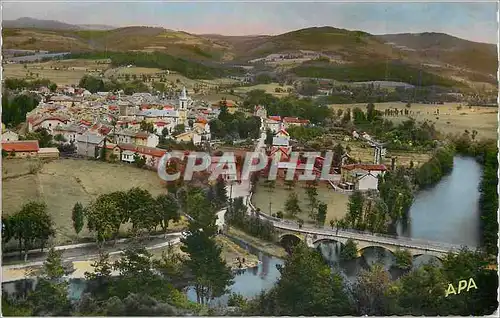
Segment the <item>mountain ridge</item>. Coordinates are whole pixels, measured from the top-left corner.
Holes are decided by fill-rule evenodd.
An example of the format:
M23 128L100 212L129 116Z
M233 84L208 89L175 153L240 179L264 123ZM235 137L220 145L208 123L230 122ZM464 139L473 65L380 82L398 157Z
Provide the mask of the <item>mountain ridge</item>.
M9 23L3 28L3 44L6 49L20 49L58 51L81 53L86 52L111 51L120 52L135 51L152 52L156 51L183 58L206 62L245 64L273 54L284 54L302 51L313 51L322 56L327 56L327 60L291 63L287 68L302 67L301 72L308 69L329 68L334 69L344 64L358 66L372 63L377 64L398 61L414 68L422 68L434 74L451 78L459 78L481 83L496 83L497 59L496 45L470 41L446 34L433 32L375 35L362 31L355 31L327 26L313 27L296 30L277 35L230 36L214 34L194 34L183 31L175 31L160 27L134 26L114 28L108 30L83 28L83 27L50 20L38 20L29 18L21 21L29 27L19 28L9 27ZM35 28L35 21L42 21L45 28ZM277 69L282 66L266 66ZM61 29L46 29L50 26Z

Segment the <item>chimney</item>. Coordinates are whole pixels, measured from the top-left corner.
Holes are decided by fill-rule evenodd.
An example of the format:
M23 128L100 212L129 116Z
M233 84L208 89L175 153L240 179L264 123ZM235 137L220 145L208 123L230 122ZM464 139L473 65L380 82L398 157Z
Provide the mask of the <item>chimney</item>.
M394 157L392 157L391 160L391 171L394 171L395 167L396 158Z

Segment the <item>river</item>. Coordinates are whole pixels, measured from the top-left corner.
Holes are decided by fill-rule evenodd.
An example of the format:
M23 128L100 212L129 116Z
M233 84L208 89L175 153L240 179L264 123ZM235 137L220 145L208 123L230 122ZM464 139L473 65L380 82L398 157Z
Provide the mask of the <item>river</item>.
M482 167L473 158L456 156L454 160L453 171L432 188L418 192L409 213L410 221L405 230L401 225L398 230L398 235L427 240L456 244L462 244L472 247L479 246L480 238L480 218L478 205L480 194L478 188L482 173Z
M482 172L481 166L472 158L460 157L455 157L453 171L432 188L417 193L415 200L410 210L410 222L405 230L399 229L399 235L422 239L474 246L479 245L479 211L478 206L479 194L478 187ZM229 287L230 292L239 293L246 297L253 297L258 295L261 291L270 289L275 283L280 275L275 265L283 264L282 260L254 249L243 242L235 242L258 256L261 263L255 268L243 270L235 277L233 285ZM393 278L399 277L402 273L392 267L395 259L391 253L381 248L366 248L360 258L340 265L340 273L351 283L361 269L365 269L377 262L382 262ZM338 244L332 243L321 243L318 247L328 261L337 266L339 248ZM71 294L74 298L78 298L84 288L82 280L71 281ZM435 258L423 255L414 259L413 266L415 268ZM226 304L227 295L213 301L212 304ZM196 301L194 290L188 289L187 294L189 299Z

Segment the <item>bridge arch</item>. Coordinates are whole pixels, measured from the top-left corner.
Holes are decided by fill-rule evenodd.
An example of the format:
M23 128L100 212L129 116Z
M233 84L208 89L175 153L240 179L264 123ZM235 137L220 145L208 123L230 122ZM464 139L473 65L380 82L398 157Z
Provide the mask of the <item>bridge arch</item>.
M432 259L436 259L442 263L443 261L443 256L438 256L434 254L425 253L421 253L419 254L414 254L413 257L413 261L416 261L418 257L419 258L423 256L426 256L431 258Z
M390 248L389 248L386 246L378 244L370 244L362 247L358 247L358 255L361 256L362 256L365 251L370 248L380 248L387 252L389 252L393 257L395 256L393 250Z
M299 244L302 240L298 235L286 233L284 234L279 236L279 245L281 246L289 253L291 252L292 248Z

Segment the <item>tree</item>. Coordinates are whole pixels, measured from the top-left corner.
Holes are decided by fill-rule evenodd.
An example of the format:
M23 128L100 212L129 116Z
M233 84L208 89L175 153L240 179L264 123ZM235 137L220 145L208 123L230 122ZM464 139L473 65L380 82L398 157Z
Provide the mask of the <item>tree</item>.
M342 249L340 255L341 260L344 261L348 261L357 258L358 250L357 245L352 239L348 239L346 243Z
M173 136L177 136L185 132L185 125L183 124L179 124L175 126L172 134Z
M266 135L265 144L269 146L271 146L273 143L274 134L273 134L272 130L268 129L266 131Z
M396 262L395 266L400 269L402 269L406 270L411 268L412 267L413 257L411 253L407 250L406 249L402 250L399 249L393 252L394 257L395 255Z
M55 92L57 89L57 84L53 83L50 83L48 87L51 92Z
M215 191L216 205L219 208L221 208L227 204L228 200L228 196L226 188L226 181L220 176L219 176L216 181L214 188Z
M117 194L109 193L111 194L105 194L98 197L85 208L85 214L87 221L87 225L89 232L94 232L96 235L96 241L100 246L112 237L116 238L119 232L120 227L122 223L123 214L123 210L113 197Z
M33 314L37 316L69 316L71 309L71 304L67 296L68 294L68 282L62 280L64 273L64 269L62 265L61 252L57 251L53 248L51 248L44 263L39 280L33 293L28 298L29 303L31 303L33 308Z
M345 218L347 222L352 228L356 228L356 226L362 222L364 202L365 200L362 193L359 191L355 191L349 198L348 205L348 213Z
M318 225L323 226L325 222L326 218L327 212L328 207L326 203L320 202L318 203L317 214L317 221Z
M357 315L385 315L390 314L387 312L386 295L390 286L391 281L388 271L387 273L381 264L376 264L368 271L363 269L357 279L354 290L355 290L355 294L357 307Z
M84 209L81 203L77 202L74 206L73 210L72 211L72 215L73 227L77 235L80 233L83 228L84 224Z
M280 277L275 286L268 292L261 296L256 307L256 312L251 314L275 316L321 316L348 315L353 313L352 309L348 296L343 287L342 278L337 274L333 274L328 266L317 251L310 249L303 243L299 243L285 260L284 265L279 267Z
M157 221L160 225L166 235L168 226L170 221L178 222L180 219L179 209L179 205L173 194L162 194L157 196L156 199L157 211L156 209L157 217Z
M146 165L146 158L137 153L135 153L133 159L134 157L134 163L138 168L142 168L143 167Z
M375 111L375 106L373 103L369 103L366 108L367 108L366 115L366 117L367 121L372 122L373 122L376 117L377 113L376 109Z
M291 192L293 193L290 193L285 203L285 211L289 216L294 217L300 212L301 212L297 195L295 192Z
M13 226L13 238L18 239L21 250L25 252L25 262L27 259L29 250L35 246L35 242L38 242L39 246L43 249L50 237L54 236L55 232L53 228L53 223L51 218L47 211L46 204L32 201L25 204L18 213L13 216L9 225Z
M310 188L306 188L306 193L309 201L309 205L310 209L309 215L311 219L315 220L317 219L317 215L314 213L318 203L317 195L318 197L317 189L314 187L308 187Z
M187 237L180 239L183 244L181 250L189 255L185 262L185 264L194 277L194 285L197 296L197 301L202 304L206 304L213 298L223 295L227 291L227 287L232 284L233 275L226 263L221 257L221 248L218 246L213 237L216 233L216 211L201 192L191 190L188 195L188 210L193 219L189 223Z
M85 278L88 282L87 290L91 292L91 294L99 299L107 299L109 295L109 288L111 284L111 275L113 267L109 259L109 254L105 253L100 253L98 259L91 264L93 272L84 272Z
M152 122L148 122L144 120L140 122L140 130L143 131L151 133L153 133L155 129L154 130L154 126Z

